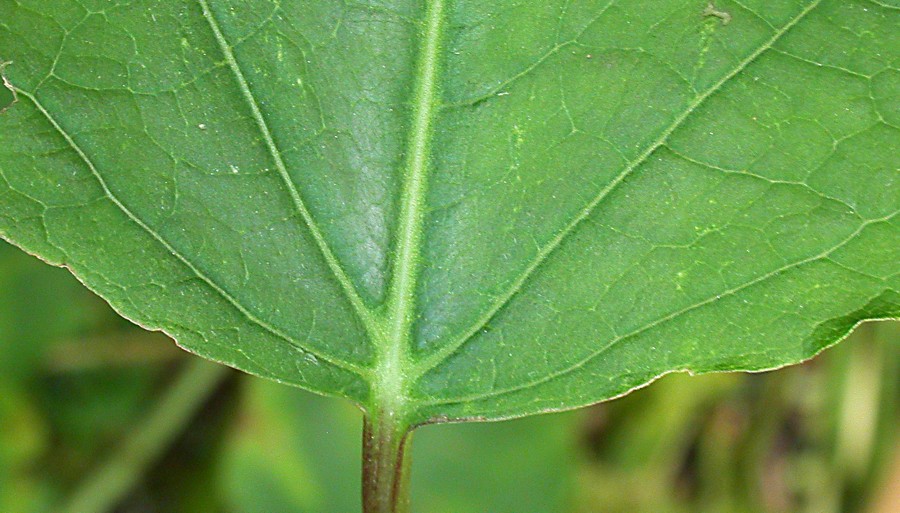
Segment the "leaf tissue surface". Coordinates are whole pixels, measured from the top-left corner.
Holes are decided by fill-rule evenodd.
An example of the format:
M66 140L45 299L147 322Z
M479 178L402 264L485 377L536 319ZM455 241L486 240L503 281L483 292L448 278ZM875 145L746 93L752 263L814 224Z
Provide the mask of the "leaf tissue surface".
M258 375L406 415L410 422L509 417L581 406L619 395L668 371L764 370L804 360L840 339L860 321L900 315L900 70L900 4L895 0L752 0L715 2L674 0L345 0L0 0L0 58L4 80L18 100L0 115L0 234L36 256L68 268L125 316L151 329L165 330L192 352Z

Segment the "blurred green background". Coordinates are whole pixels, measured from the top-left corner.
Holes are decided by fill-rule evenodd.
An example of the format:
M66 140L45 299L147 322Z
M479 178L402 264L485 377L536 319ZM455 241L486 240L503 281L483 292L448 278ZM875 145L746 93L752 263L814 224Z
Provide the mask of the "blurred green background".
M0 504L0 513L65 512L353 513L359 511L360 414L351 405L213 366L178 350L164 335L143 331L120 318L64 270L52 268L0 242ZM844 343L806 364L766 374L672 375L625 398L579 411L492 424L427 426L416 432L413 446L413 509L418 513L867 512L900 512L900 457L897 426L900 419L900 324L883 322L863 325Z

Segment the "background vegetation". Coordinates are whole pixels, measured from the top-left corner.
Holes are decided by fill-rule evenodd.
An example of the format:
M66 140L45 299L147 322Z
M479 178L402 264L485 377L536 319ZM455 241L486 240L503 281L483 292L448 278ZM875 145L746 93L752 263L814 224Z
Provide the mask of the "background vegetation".
M52 268L4 244L0 246L0 492L0 513L59 512L68 507L83 513L115 501L114 512L342 513L358 511L359 415L352 406L230 371L218 371L177 349L164 335L145 332L121 319L65 271ZM416 433L414 448L414 510L422 513L805 512L900 512L900 455L896 428L900 419L900 326L890 323L873 323L860 327L850 340L809 363L778 372L754 375L670 376L623 399L580 411L501 423L426 427ZM137 483L118 501L116 485L133 477ZM131 453L156 454L160 456L147 463ZM171 412L183 409L185 420Z

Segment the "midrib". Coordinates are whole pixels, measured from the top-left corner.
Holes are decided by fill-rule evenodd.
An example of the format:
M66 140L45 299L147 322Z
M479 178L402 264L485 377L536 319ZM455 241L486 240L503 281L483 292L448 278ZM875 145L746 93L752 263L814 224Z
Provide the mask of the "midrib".
M436 105L440 42L442 33L444 0L434 0L428 3L425 24L425 38L419 54L415 77L413 118L407 142L407 158L404 170L404 183L402 192L397 244L395 251L396 258L386 310L386 336L380 345L379 359L375 374L375 387L376 401L391 414L402 414L406 393L407 349L410 343L416 305L416 286L421 266L420 252L432 125Z

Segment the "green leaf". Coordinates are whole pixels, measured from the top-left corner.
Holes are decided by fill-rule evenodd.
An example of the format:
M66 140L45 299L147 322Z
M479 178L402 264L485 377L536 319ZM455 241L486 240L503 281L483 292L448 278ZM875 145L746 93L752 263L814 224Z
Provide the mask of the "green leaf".
M620 395L669 371L764 370L805 360L840 339L862 320L900 315L900 183L898 177L900 7L895 0L614 1L480 2L465 0L331 2L193 0L189 1L0 0L0 62L19 100L0 117L0 233L21 247L71 271L125 316L151 329L165 330L190 351L258 375L355 400L371 413L395 413L410 424L447 419L495 419L577 407Z

